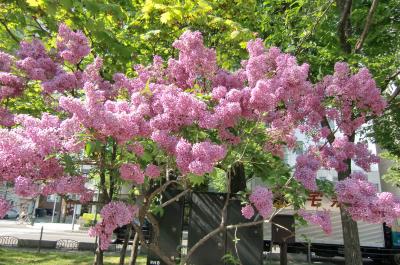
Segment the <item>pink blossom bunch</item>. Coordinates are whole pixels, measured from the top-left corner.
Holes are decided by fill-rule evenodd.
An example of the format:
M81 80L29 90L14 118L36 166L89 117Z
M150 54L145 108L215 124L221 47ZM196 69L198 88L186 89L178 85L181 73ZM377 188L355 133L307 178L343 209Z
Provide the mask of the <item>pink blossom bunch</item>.
M114 99L118 92L119 87L114 86L108 81L103 79L100 73L101 69L103 65L103 61L100 57L96 57L92 63L88 65L82 73L78 71L74 74L77 75L77 73L81 73L81 76L76 78L81 84L81 86L85 87L85 84L89 82L89 86L95 87L95 90L101 92L103 97L108 100Z
M99 238L100 247L102 250L106 250L110 243L112 236L113 232L117 227L121 227L133 221L133 218L136 216L138 209L136 206L128 205L123 202L118 201L116 202L112 202L108 204L103 207L100 213L102 220L89 230L89 235L93 237L94 236L98 236Z
M144 155L144 150L145 152L143 145L139 142L134 142L134 143L127 145L127 150L134 153L136 155L140 157Z
M179 169L182 174L192 173L198 175L203 175L206 173L211 173L216 163L224 158L226 154L226 149L222 146L217 145L210 142L209 141L197 143L193 145L188 142L184 139L180 139L176 146L176 162Z
M6 53L0 51L0 72L10 72L12 64L13 64L13 57L10 55Z
M32 179L20 176L16 178L14 184L14 191L18 196L27 197L33 197L39 194L39 185L35 183L34 182Z
M140 167L140 165L136 164L129 163L126 163L122 164L119 170L121 178L125 180L133 181L136 184L143 184L144 182L144 174Z
M180 36L180 38L173 43L173 47L179 50L179 59L170 59L168 62L168 70L171 81L178 86L185 89L191 87L196 83L200 84L201 86L205 86L203 80L212 78L214 76L217 69L215 50L206 48L203 43L203 38L201 33L197 31L193 32L187 31Z
M17 54L20 59L16 63L17 67L25 72L28 76L30 78L34 80L39 80L44 81L53 78L57 71L58 67L56 63L50 58L44 46L40 40L34 39L30 42L22 41L20 44L20 48Z
M337 109L336 113L331 110L329 115L331 119L334 119L344 134L350 135L358 129L365 121L366 114L380 115L386 106L386 102L380 94L380 89L376 87L376 84L368 70L365 68L361 69L358 73L351 75L350 68L346 63L339 62L335 64L335 70L334 75L325 77L317 86L324 90L326 96L334 99L336 103ZM360 117L355 118L352 117L354 105L361 113Z
M202 101L198 99L193 95L185 92L173 86L159 86L161 87L154 91L154 95L152 98L151 108L154 114L150 121L151 128L154 130L161 130L176 131L180 129L184 126L192 125L194 122L199 121L206 111L207 105Z
M351 159L359 166L365 170L369 172L371 164L377 163L379 162L379 158L368 150L367 144L361 143L354 143L349 141L347 137L337 137L334 142L330 145L323 146L320 153L322 162L326 168L333 168L340 172L341 171L345 171L347 167L345 159Z
M10 127L14 125L14 115L7 110L6 108L0 107L0 126Z
M145 175L152 179L158 178L159 177L161 173L160 169L157 165L151 164L147 165L147 166L145 170Z
M305 188L315 191L317 188L316 182L317 172L321 165L320 162L315 155L309 152L309 153L299 155L296 160L296 165L295 169L294 176L295 179L303 184Z
M11 205L8 201L3 198L0 198L0 218L2 218L7 214L8 210L10 210L12 206Z
M218 69L216 74L213 79L212 87L215 88L220 86L225 87L228 89L240 89L244 88L244 85L247 78L246 73L244 69L240 69L235 72L231 73L222 69Z
M375 223L381 223L385 222L388 224L394 223L400 216L400 203L390 192L384 192L378 193L374 184L368 182L367 177L364 173L359 172L355 172L347 179L340 181L336 184L336 191L338 202L344 205L354 220L359 221L365 221Z
M60 70L56 74L53 79L46 81L42 82L42 87L44 91L45 92L50 94L54 92L59 92L61 93L65 91L69 91L78 87L79 84L75 74L73 73L68 73L64 71Z
M48 114L43 114L42 118L40 119L25 115L16 115L15 120L19 125L11 129L0 129L0 170L2 178L8 180L12 181L20 176L34 180L52 180L57 179L65 175L64 170L54 154L59 154L79 151L83 147L76 137L79 127L74 126L73 120L69 119L61 121L55 116Z
M243 207L242 206L241 212L244 218L245 217L246 219L250 219L254 216L255 212L253 206L250 204L248 204Z
M10 73L2 72L0 72L0 101L6 98L13 97L15 97L21 95L23 90L24 86L23 80L19 77Z
M315 213L312 213L308 211L304 210L300 210L299 209L298 214L308 222L312 224L320 226L324 232L328 235L332 234L332 225L330 215L330 211L324 209L323 211L315 211Z
M64 24L60 24L57 39L57 47L59 51L60 56L65 60L72 64L77 64L85 57L90 53L90 48L88 40L84 34L80 31L75 32L70 29Z
M72 97L61 97L59 102L61 107L72 114L85 128L95 130L97 138L104 139L109 136L114 136L121 144L131 139L136 136L147 136L150 132L150 128L148 123L143 116L137 115L137 106L125 101L111 101L106 99L104 91L97 90L96 87L93 83L85 82L86 101L84 102Z
M256 186L249 197L249 199L252 204L258 212L264 219L268 218L271 213L272 213L273 207L273 195L271 191L270 191L265 187L260 186ZM242 214L246 219L250 219L254 214L254 211L253 206L249 204L242 208Z
M134 68L137 74L137 77L132 79L121 73L114 74L113 79L115 81L114 86L119 89L123 88L128 90L131 93L138 92L144 89L149 82L156 84L166 84L168 83L165 77L167 76L167 69L165 69L163 61L161 57L156 55L153 59L153 63L145 68L143 65L136 65Z
M65 195L69 194L73 194L80 195L80 199L81 203L85 203L92 200L93 196L93 191L86 188L85 184L87 181L86 177L82 176L64 176L47 182L41 187L40 194L47 196L53 194Z

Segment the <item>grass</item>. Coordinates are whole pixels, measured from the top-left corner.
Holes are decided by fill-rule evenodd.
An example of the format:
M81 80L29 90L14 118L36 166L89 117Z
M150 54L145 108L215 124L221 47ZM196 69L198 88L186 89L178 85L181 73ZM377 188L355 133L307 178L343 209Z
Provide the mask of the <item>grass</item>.
M92 252L58 252L54 251L50 252L43 252L39 253L31 251L25 250L8 249L0 248L0 265L87 265L92 264L94 256ZM119 256L114 255L110 255L106 252L104 259L105 265L115 265L119 264ZM146 257L138 257L138 265L146 265ZM126 257L125 263L129 262L129 257Z

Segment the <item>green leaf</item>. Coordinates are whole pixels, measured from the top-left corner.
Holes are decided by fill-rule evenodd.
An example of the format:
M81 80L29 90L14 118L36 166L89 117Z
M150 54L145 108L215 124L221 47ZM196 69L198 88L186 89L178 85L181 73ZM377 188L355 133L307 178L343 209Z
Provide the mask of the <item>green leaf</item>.
M198 186L204 183L205 183L205 178L204 176L200 176L193 174L188 174L188 177L190 181L194 186Z

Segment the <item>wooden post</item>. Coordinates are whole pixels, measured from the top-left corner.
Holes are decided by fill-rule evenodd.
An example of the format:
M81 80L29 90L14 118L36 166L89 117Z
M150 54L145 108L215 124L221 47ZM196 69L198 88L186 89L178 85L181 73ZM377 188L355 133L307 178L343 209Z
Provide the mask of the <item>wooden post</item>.
M287 260L287 243L286 241L282 241L284 242L280 243L280 265L287 265L288 261Z

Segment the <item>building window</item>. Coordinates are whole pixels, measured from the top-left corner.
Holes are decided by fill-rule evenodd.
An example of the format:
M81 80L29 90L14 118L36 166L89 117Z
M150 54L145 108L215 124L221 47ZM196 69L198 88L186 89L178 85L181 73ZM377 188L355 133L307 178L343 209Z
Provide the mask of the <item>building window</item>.
M60 197L56 195L52 194L54 195L48 195L47 198L47 202L54 202L56 198L56 202L59 202L60 201Z

